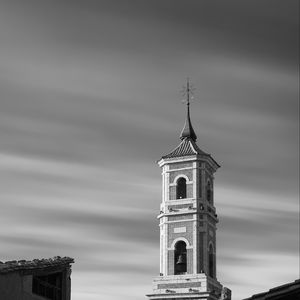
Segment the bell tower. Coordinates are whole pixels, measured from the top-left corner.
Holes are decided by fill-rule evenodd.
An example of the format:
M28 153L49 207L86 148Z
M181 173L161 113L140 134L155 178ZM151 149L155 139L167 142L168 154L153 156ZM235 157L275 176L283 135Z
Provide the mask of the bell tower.
M162 200L158 217L160 230L160 275L153 280L153 292L147 295L150 300L178 299L182 300L197 299L217 300L222 299L231 299L231 291L225 288L217 281L216 264L216 226L218 220L214 203L214 174L220 166L211 155L204 152L196 144L197 137L192 126L190 115L190 85L187 79L186 92L187 113L184 127L180 136L181 142L175 149L160 159L158 163L162 171Z

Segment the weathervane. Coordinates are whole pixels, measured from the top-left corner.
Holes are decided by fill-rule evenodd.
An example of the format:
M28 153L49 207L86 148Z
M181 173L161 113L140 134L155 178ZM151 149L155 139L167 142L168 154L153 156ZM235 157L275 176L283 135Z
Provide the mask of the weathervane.
M184 85L181 91L182 96L187 97L181 101L183 102L181 103L186 103L188 107L190 105L190 101L194 99L194 97L193 93L195 90L195 89L191 83L190 85L189 77L187 77L187 81L185 87Z

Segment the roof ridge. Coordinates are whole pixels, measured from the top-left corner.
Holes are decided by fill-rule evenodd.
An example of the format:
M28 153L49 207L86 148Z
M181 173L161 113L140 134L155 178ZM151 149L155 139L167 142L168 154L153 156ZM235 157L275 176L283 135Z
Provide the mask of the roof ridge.
M198 153L195 148L191 140L189 140L190 145L192 148L192 150L196 153L194 154L198 154Z

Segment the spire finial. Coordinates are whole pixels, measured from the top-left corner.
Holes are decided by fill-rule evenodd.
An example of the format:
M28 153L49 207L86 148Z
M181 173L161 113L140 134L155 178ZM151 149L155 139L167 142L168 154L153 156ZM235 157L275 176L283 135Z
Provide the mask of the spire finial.
M184 89L183 94L187 98L183 101L187 103L187 115L184 127L181 133L180 137L182 140L186 138L190 138L194 141L196 141L197 137L193 129L190 118L190 100L193 89L193 88L190 84L189 77L187 77L187 82L185 87L184 85Z
M187 103L187 106L191 105L190 104L190 88L189 81L189 77L187 77L187 82L186 89L187 101L186 99Z

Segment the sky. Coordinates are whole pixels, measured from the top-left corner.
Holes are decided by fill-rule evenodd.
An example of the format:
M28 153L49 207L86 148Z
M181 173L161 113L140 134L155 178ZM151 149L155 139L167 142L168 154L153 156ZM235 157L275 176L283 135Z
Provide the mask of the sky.
M152 279L159 274L159 231L157 219L161 197L161 172L156 161L180 143L179 135L184 124L185 110L180 92L188 76L196 89L191 107L192 123L198 137L197 144L203 150L211 154L221 166L215 177L215 202L219 218L217 237L217 276L219 281L233 291L233 300L239 300L299 278L299 128L299 56L298 0L228 0L224 1L208 0L133 0L127 1L107 0L0 0L0 260L46 258L57 256L69 256L75 259L72 276L72 300L119 299L129 300L146 299L145 294L152 292Z

